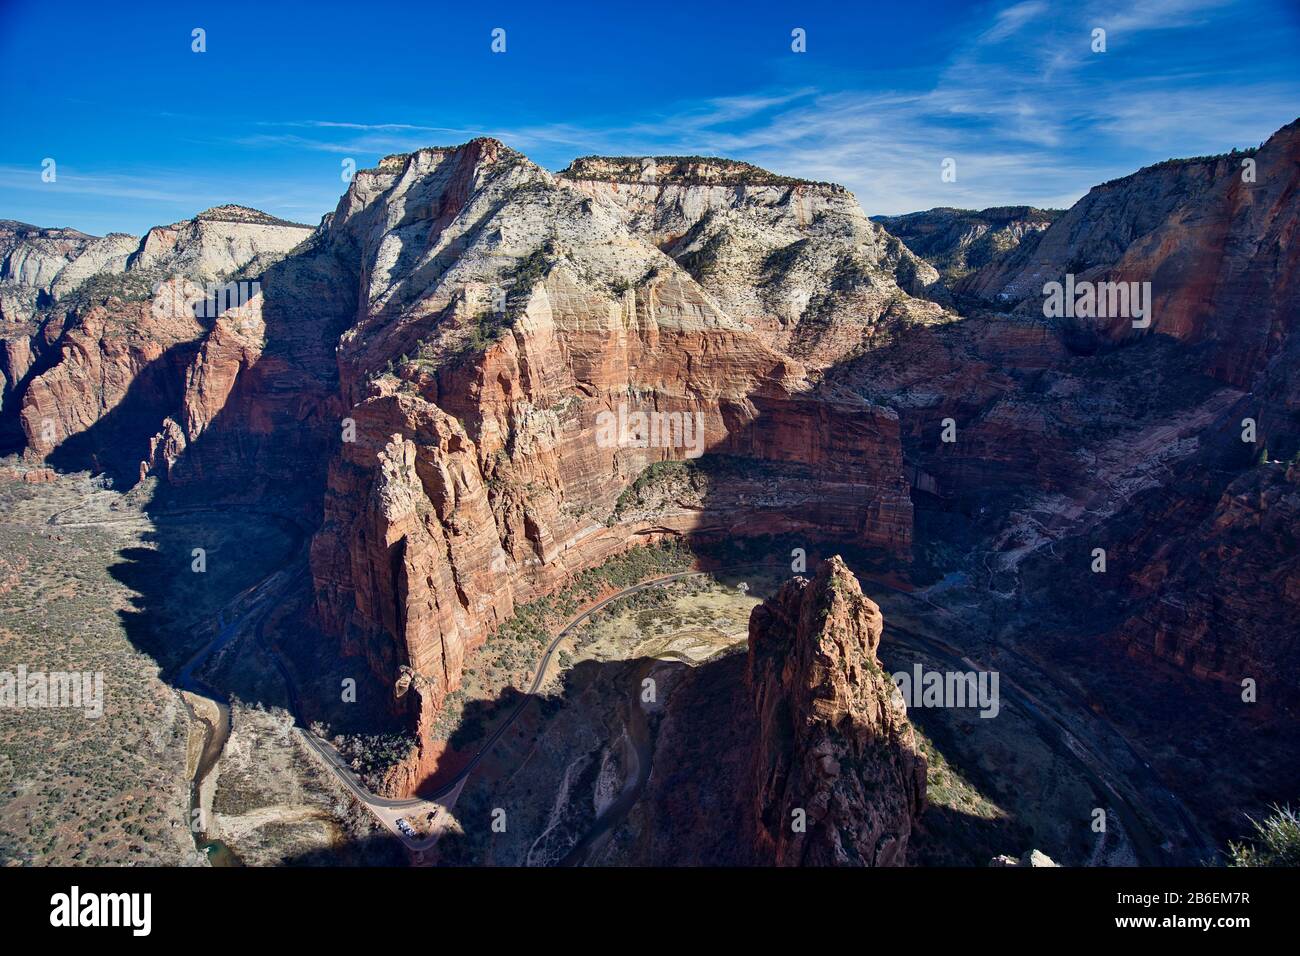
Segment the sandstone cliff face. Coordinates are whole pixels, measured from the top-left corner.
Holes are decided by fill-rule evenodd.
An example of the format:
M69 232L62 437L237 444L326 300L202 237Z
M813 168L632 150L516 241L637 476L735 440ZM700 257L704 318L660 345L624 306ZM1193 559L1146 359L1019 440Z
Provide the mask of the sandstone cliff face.
M918 751L902 698L876 657L884 623L878 607L861 593L857 580L838 557L821 563L812 582L796 578L752 612L749 634L748 682L758 723L753 766L753 795L759 855L778 865L903 866L912 825L925 806L926 760ZM807 829L795 825L801 810Z
M1201 676L1240 679L1294 666L1287 627L1273 613L1290 613L1289 578L1294 552L1286 494L1265 477L1283 466L1249 467L1262 448L1287 461L1300 449L1300 381L1294 371L1299 354L1296 231L1300 177L1299 121L1282 128L1255 152L1159 164L1096 188L1050 226L1039 241L991 263L958 285L1011 312L981 321L1040 327L1060 353L1047 374L1048 392L1012 384L996 401L1039 415L1044 426L1034 445L1051 453L1034 457L1039 498L1010 521L993 547L1005 550L986 563L995 569L1013 564L1070 528L1091 546L1102 542L1119 558L1128 602L1115 636L1139 656L1159 658ZM1070 273L1080 280L1151 282L1153 297L1151 328L1134 330L1130 318L1042 320L1042 285ZM921 449L917 457L946 491L957 487L941 456ZM984 433L993 407L983 399L953 412ZM1260 432L1255 445L1239 441L1243 419L1255 419ZM1097 374L1105 365L1125 369L1129 387ZM984 351L991 368L1013 370L1018 363ZM967 446L976 452L975 467L982 469L997 457ZM967 395L993 380L977 374ZM1242 176L1246 160L1254 163L1253 178ZM1153 335L1178 344L1157 348ZM906 437L910 415L900 408ZM1108 504L1095 491L1110 488ZM1086 375L1071 384L1072 368Z
M28 455L47 456L62 448L65 458L128 476L160 466L167 472L186 446L227 406L237 374L257 363L263 341L262 296L248 286L251 298L217 316L196 314L194 305L205 297L204 283L227 281L242 271L252 279L313 233L309 227L286 223L244 207L228 206L212 209L189 221L152 230L142 241L118 234L106 237L17 235L6 259L5 285L25 294L4 330L2 355L8 407L5 418L21 428Z
M47 229L11 220L0 220L0 285L38 288L50 286L61 270L93 243L96 238L72 229Z
M180 397L181 374L193 350L186 350L204 331L180 296L173 295L155 310L150 302L125 303L115 299L93 308L60 338L58 362L26 386L19 415L29 451L43 456L95 424L119 406L133 388L153 413L166 408Z
M1202 677L1220 679L1236 686L1249 677L1262 689L1260 700L1293 706L1299 699L1292 678L1300 669L1300 630L1295 626L1300 612L1300 465L1273 462L1251 468L1228 485L1211 514L1183 535L1162 535L1150 543L1155 549L1131 575L1139 604L1120 628L1120 636L1136 656L1157 658L1178 665Z
M790 353L815 368L824 368L878 343L904 327L950 321L956 317L939 303L946 300L935 269L866 217L850 193L840 186L778 177L744 163L700 158L650 157L635 160L586 157L559 174L584 193L614 203L627 227L681 264L725 313L750 325L770 346Z
M1044 233L1040 241L984 268L967 283L969 290L986 298L1041 311L1043 285L1072 273L1080 280L1151 282L1153 299L1150 329L1134 329L1130 318L1075 320L1076 327L1087 336L1114 342L1157 332L1205 349L1204 369L1234 387L1249 386L1293 330L1300 311L1300 246L1294 241L1300 209L1294 198L1300 185L1300 120L1280 129L1258 151L1196 160L1169 161L1093 189ZM1242 162L1254 163L1252 182Z
M182 275L197 282L207 282L225 278L250 267L255 273L280 258L312 235L312 227L280 220L255 210L233 205L225 205L206 210L193 219L151 229L143 239L127 266L131 269L170 275Z
M113 233L95 240L59 271L49 287L49 292L56 302L65 299L77 291L84 283L93 278L117 275L125 271L131 255L140 246L138 237L120 233Z
M336 341L355 307L356 279L323 242L273 264L258 275L256 295L208 322L194 357L184 370L181 399L152 441L153 451L143 463L147 470L165 471L184 481L217 481L224 488L261 489L301 501L306 515L318 514L331 438L337 440L344 415L337 388Z
M901 695L876 658L883 623L878 607L863 596L853 575L839 557L820 563L812 580L794 578L750 613L748 653L723 653L691 667L662 661L653 669L661 703L653 715L651 769L638 802L601 851L599 865L702 866L894 866L907 864L911 835L926 806L926 759L917 749Z
M1294 229L1297 125L1293 123L1257 152L1257 182L1242 183L1235 158L1165 164L1098 188L1048 228L1033 209L904 218L897 224L948 270L992 259L957 285L989 305L955 316L937 270L863 214L846 191L716 159L584 159L554 176L493 139L390 157L358 175L317 231L228 206L134 239L0 229L5 428L19 429L29 455L84 467L117 455L125 472L294 491L322 521L310 549L316 613L325 633L366 657L379 682L415 688L394 701L427 743L408 783L433 769L439 749L427 734L469 656L516 607L630 545L668 535L805 534L871 546L906 562L913 547L913 493L937 495L970 514L997 554L979 573L1011 574L1024 556L1114 516L1176 469L1223 466L1217 435L1249 411L1276 452L1289 458L1299 443ZM1038 291L1072 269L1082 278L1151 279L1156 297L1151 334L1135 337L1130 324L1044 322ZM260 281L258 295L213 320L198 321L182 307L191 287L235 275ZM1262 632L1226 642L1223 660L1188 665L1210 674L1261 661ZM1213 626L1164 619L1159 643L1132 633L1156 649L1203 646ZM1134 601L1196 585L1155 563L1134 580ZM1213 535L1197 516L1151 519L1171 535ZM956 422L956 441L939 439L945 418Z
M12 220L0 220L0 411L6 401L12 405L43 356L62 333L62 316L41 315L44 307L63 290L71 290L93 274L121 271L136 241L118 234L99 239L73 229L45 229ZM0 428L7 432L17 432L11 408ZM15 434L4 434L0 439L8 447L16 440Z
M417 723L427 730L444 697L459 686L463 660L513 608L632 544L666 534L808 529L905 554L910 538L910 502L902 472L896 415L861 399L815 397L804 367L732 314L679 263L628 227L626 210L607 195L558 179L494 140L479 140L457 149L420 151L359 173L330 223L331 247L360 257L360 311L339 342L339 379L357 432L331 464L324 525L312 548L318 612L328 627L365 652L380 678L391 684L403 665L421 676ZM706 453L765 463L764 480L694 501L665 500L651 512L615 515L619 494L651 465ZM621 428L620 423L636 415L659 416L665 428ZM375 462L410 455L412 467L389 474Z

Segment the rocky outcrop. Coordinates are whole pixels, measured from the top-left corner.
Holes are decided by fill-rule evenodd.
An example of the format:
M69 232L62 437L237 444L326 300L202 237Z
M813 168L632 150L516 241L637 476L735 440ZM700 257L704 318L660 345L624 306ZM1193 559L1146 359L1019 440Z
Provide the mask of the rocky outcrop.
M1039 420L1031 473L1014 476L1016 483L1040 490L1031 506L1008 518L985 568L1003 568L1046 546L1057 556L1044 561L1043 576L1067 582L1051 588L1064 609L1092 590L1060 567L1060 551L1050 544L1071 529L1080 541L1064 548L1104 546L1124 575L1123 604L1113 634L1137 657L1167 661L1201 677L1239 682L1244 676L1283 691L1275 675L1293 672L1295 648L1285 621L1293 610L1294 517L1285 464L1254 464L1264 451L1286 463L1300 450L1300 382L1295 373L1300 354L1296 195L1300 182L1300 121L1282 128L1257 150L1162 163L1095 188L1049 227L1035 246L1023 246L960 283L1004 312L977 321L1038 328L1059 353L1033 389L1013 359L979 349L990 369L1010 372L1021 381L987 399L994 378L961 363L963 386L932 389L969 437L983 440L997 408L1019 407L1022 421ZM1135 329L1130 318L1048 320L1042 316L1043 286L1070 274L1081 281L1151 282L1151 328ZM946 493L964 486L973 465L988 482L1008 477L987 472L997 452L961 440L950 457L919 444L917 464ZM1259 429L1254 444L1240 441L1247 418ZM914 415L900 407L906 449ZM1115 615L1114 592L1107 588L1102 615ZM951 397L959 392L976 399L954 408Z
M1062 214L1062 210L1045 210L1024 206L991 207L980 211L940 207L926 211L897 216L878 216L872 218L903 241L911 251L936 267L943 278L951 284L969 274L1005 257L1021 247L1031 248L1055 219Z
M150 229L129 261L128 269L168 276L180 275L197 282L224 280L245 269L254 274L259 273L311 236L314 227L281 220L256 210L234 205L224 205L204 211L192 219Z
M74 229L44 228L11 220L0 220L0 284L7 286L20 286L37 289L48 288L63 269L97 239Z
M917 748L901 696L875 657L883 623L878 608L861 594L856 579L838 557L820 564L812 581L796 577L750 614L748 653L722 653L689 667L669 660L637 661L635 674L653 674L659 703L650 707L651 769L638 801L596 860L599 865L684 866L905 865L914 827L925 806L926 760ZM604 688L624 686L606 672L598 678Z
M1221 680L1238 687L1248 678L1259 688L1259 700L1293 706L1300 702L1292 678L1300 669L1300 634L1294 624L1300 614L1300 464L1275 462L1256 465L1230 483L1209 515L1183 534L1169 534L1170 527L1178 528L1176 514L1161 525L1165 531L1148 539L1153 550L1129 578L1138 604L1120 628L1119 635L1134 656L1161 659L1203 677Z
M112 236L99 239L72 229L46 229L10 220L0 220L0 412L8 405L0 439L8 447L17 439L17 422L13 404L64 328L61 318L42 316L42 311L58 293L57 289L75 288L74 273L84 278L98 272L124 267L128 248L115 260L114 253L124 236Z
M1000 855L991 859L988 865L995 868L1014 868L1018 867L1037 868L1051 868L1060 866L1047 855L1036 849L1028 850L1018 858L1008 855Z
M266 336L260 282L272 265L312 234L310 227L287 223L243 207L223 205L182 223L153 229L142 241L116 234L100 239L79 234L47 236L15 231L4 287L25 290L24 308L5 329L0 364L6 380L7 423L11 418L21 429L28 454L43 457L59 453L59 464L88 466L130 476L159 468L168 473L181 453L227 407L237 376L257 364ZM226 283L241 274L249 277L217 299L209 299L208 283ZM286 297L302 293L280 286ZM334 376L325 368L325 383Z
M584 193L613 204L628 229L668 255L684 268L724 313L751 326L769 346L787 352L815 368L824 368L880 343L905 326L948 322L955 317L931 297L944 301L935 270L864 214L853 197L844 187L777 176L740 162L696 157L648 157L641 159L588 157L577 161L559 175Z
M628 547L668 535L719 536L790 533L848 541L904 563L914 556L913 498L936 498L970 539L952 543L1004 597L1023 559L1112 519L1175 473L1243 467L1222 447L1229 425L1251 413L1277 456L1300 448L1295 238L1296 124L1252 154L1163 164L1098 188L1050 225L1038 210L935 211L889 222L951 275L974 268L951 298L935 267L861 211L843 188L782 177L739 162L691 157L587 158L554 176L494 139L394 156L358 173L335 211L315 231L238 207L220 207L134 240L14 226L1 230L4 417L34 460L169 477L294 496L321 525L310 546L315 613L327 638L362 655L423 742L412 785L434 769L440 748L429 729L473 652L521 604ZM1210 675L1268 663L1264 627L1204 649L1234 628L1217 612L1166 614L1197 586L1193 573L1124 526L1141 573L1126 593L1143 607L1126 640ZM1064 275L1153 281L1153 325L1045 320L1040 288ZM190 289L235 277L259 282L255 295L214 317L185 311ZM1206 490L1207 507L1180 520L1158 506L1139 512L1152 528L1224 548L1206 517L1223 488ZM1246 548L1225 561L1217 607L1244 609ZM847 843L803 843L780 853L889 855L855 838ZM1224 520L1243 529L1269 524L1225 499ZM1252 531L1282 569L1286 535ZM1289 499L1270 485L1258 499L1280 515ZM1257 162L1255 182L1241 180L1239 159Z
M748 681L757 720L752 789L759 855L778 865L833 865L880 866L904 864L912 825L925 806L926 760L917 749L901 695L875 656L884 625L878 606L863 595L856 579L838 556L820 564L812 581L796 578L752 612L749 631Z
M22 397L20 417L29 452L44 457L120 408L130 392L135 395L134 407L123 410L129 421L113 421L113 436L107 436L90 452L91 464L103 468L108 464L97 457L133 430L144 435L180 397L180 385L195 344L204 331L180 295L173 295L157 304L115 300L91 309L60 340L58 362L26 386Z

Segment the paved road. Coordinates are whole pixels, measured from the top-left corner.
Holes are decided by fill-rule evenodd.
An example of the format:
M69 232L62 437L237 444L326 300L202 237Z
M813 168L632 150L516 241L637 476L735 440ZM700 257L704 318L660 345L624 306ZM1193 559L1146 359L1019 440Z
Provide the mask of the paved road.
M537 664L534 680L523 698L484 743L466 766L429 798L388 799L369 792L334 747L300 726L304 739L357 799L374 811L416 811L444 807L436 802L457 793L468 777L538 694L554 651L571 630L609 604L634 593L693 576L732 572L765 565L754 563L707 571L670 574L627 588L607 598L570 621L547 645ZM1134 791L1122 798L1120 789L1130 790L1106 771L1103 760L1071 732L1065 720L1008 677L1026 713L1083 768L1086 776L1113 797L1141 857L1169 862L1160 840L1164 833L1133 807L1142 796ZM1127 738L1106 724L1120 746L1128 752L1144 786L1169 808L1203 857L1212 858L1217 849L1202 832L1183 803L1160 783L1152 768ZM296 720L303 724L291 676L273 645L264 640L263 625L272 607L268 594L260 593L300 557L309 530L293 519L266 510L259 513L294 524L301 536L298 552L287 564L236 596L232 605L253 597L252 606L263 605L254 622L258 637L268 649L287 687ZM235 637L253 612L251 608L246 617L218 627L218 634L181 669L178 682L181 687L213 698L220 705L219 697L192 677L198 667ZM85 506L87 500L47 518L55 526L80 527L172 518L237 509L246 513L257 509L220 505L179 509L169 513L132 515L81 522L66 522L63 516ZM979 669L959 650L929 635L922 635L891 625L892 630L911 639L929 653ZM1087 713L1087 704L1016 651L998 646L997 650L1018 660L1050 681L1053 693ZM872 584L923 603L944 613L952 614L926 598L871 578ZM388 826L410 846L413 842L388 822ZM301 573L285 577L285 584L300 577Z
M1154 771L1125 736L1106 722L1100 722L1118 745L1133 759L1133 770L1127 774L1117 774L1105 759L1054 709L1001 668L996 668L1013 696L1002 695L1019 706L1058 748L1071 756L1094 787L1110 795L1141 863L1149 865L1185 865L1215 856L1216 848L1204 835L1180 800L1160 782ZM1175 858L1165 846L1169 834L1142 809L1150 798L1133 785L1133 775L1139 777L1141 786L1167 806L1191 840L1197 860ZM971 660L967 653L931 635L919 633L886 621L886 629L958 669L963 665L977 671L991 669ZM1080 713L1094 721L1088 703L1019 652L996 644L994 649L1024 665L1024 673L1036 673L1054 697L1068 702ZM951 617L951 612L934 604L928 598L872 579L871 584L920 602Z
M546 679L548 666L559 645L574 629L608 605L642 591L692 577L728 573L763 566L755 563L711 570L679 572L654 578L612 594L570 620L549 642L538 659L532 683L518 703L487 738L466 765L429 797L397 799L381 797L368 790L334 747L305 728L291 674L273 644L266 639L263 628L274 602L259 594L255 623L257 639L269 650L285 684L301 737L325 762L342 784L411 850L420 853L435 844L438 837L411 838L396 828L396 818L420 812L441 813L449 807L471 774L537 696ZM1160 845L1160 834L1133 805L1133 796L1120 793L1121 787L1099 757L1081 744L1063 719L1004 673L1005 684L1012 692L1006 700L1021 707L1045 732L1060 754L1078 765L1088 780L1111 797L1141 859L1153 863L1167 859ZM891 630L955 667L960 664L979 669L961 650L935 638L891 625ZM242 621L228 625L184 670L187 675L209 654L226 643ZM925 598L869 578L870 583L921 601ZM285 586L305 574L305 568L285 578ZM1172 794L1160 788L1172 805L1182 807ZM1189 833L1196 839L1201 835L1188 818ZM274 574L248 591L257 591L270 581Z
M537 661L534 679L523 697L458 773L428 797L393 799L374 794L360 781L337 749L305 728L293 679L278 651L265 637L264 626L272 607L268 606L257 616L255 624L257 638L269 651L287 689L293 714L299 725L297 729L305 741L325 762L342 784L412 851L420 854L437 842L437 835L424 839L407 836L396 827L396 818L423 812L440 814L449 808L448 799L454 800L472 772L535 698L544 682L551 659L561 643L575 628L609 604L641 591L705 572L681 572L655 578L624 589L602 600L572 619L550 641Z
M464 768L450 781L432 795L432 799L438 799L448 793L462 782L488 753L532 701L545 681L547 671L551 658L561 642L579 625L611 603L644 590L707 572L682 572L656 578L622 590L604 599L573 619L554 636L538 660L533 681L525 695L506 718L488 738Z

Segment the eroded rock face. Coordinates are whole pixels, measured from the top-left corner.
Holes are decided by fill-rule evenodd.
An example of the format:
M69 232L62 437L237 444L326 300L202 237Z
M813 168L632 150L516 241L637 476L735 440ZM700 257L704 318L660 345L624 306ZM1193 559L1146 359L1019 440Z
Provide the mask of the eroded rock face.
M879 608L861 594L856 580L838 557L820 564L813 580L795 578L750 614L748 653L723 653L690 667L662 660L649 671L657 683L658 703L653 706L651 771L636 805L601 852L600 865L683 866L751 866L796 865L881 866L906 864L911 831L925 805L926 760L917 750L902 698L891 679L882 673L876 655L882 624Z
M10 220L0 220L0 410L7 403L11 409L5 416L3 443L11 446L19 436L13 408L30 378L39 373L39 365L63 331L63 317L42 316L42 309L57 294L56 289L70 288L74 273L84 278L100 271L121 270L135 241L115 255L124 236L111 236L101 239L70 229L46 229Z
M900 693L875 656L884 625L878 606L863 595L856 579L838 556L820 564L813 580L795 579L753 611L750 619L748 681L758 724L753 767L753 797L759 855L778 865L823 865L882 866L904 864L912 825L925 806L926 760L918 750Z
M360 173L332 219L329 242L361 256L361 312L339 342L339 377L357 433L332 462L323 527L312 548L319 614L326 625L366 652L378 676L392 684L401 665L413 668L425 692L406 697L427 730L446 695L459 687L462 662L518 604L554 589L570 575L635 544L668 534L814 530L905 555L910 543L911 505L903 473L896 415L857 398L816 396L805 368L723 307L688 271L629 226L627 210L609 196L556 178L494 140L479 140L454 150L421 150ZM618 509L623 490L653 465L706 455L755 463L746 482L722 483L704 498L658 497L654 508ZM398 476L375 467L397 434L413 443L414 462Z
M1086 536L1174 473L1225 468L1224 435L1249 412L1266 440L1288 460L1300 443L1295 238L1297 125L1292 123L1255 154L1256 182L1243 183L1237 157L1164 164L1100 187L1045 229L1036 211L1002 210L902 223L950 275L989 260L957 286L988 304L958 318L938 271L860 211L847 191L721 160L587 158L554 176L494 139L394 156L357 175L333 214L315 231L236 207L220 207L145 236L93 238L63 230L0 229L4 418L33 458L101 467L115 454L126 473L293 490L320 525L310 550L316 613L324 634L368 661L427 746L398 789L414 787L438 760L427 732L474 650L522 603L632 545L668 535L806 534L869 546L904 562L913 556L913 495L931 495L969 513L994 556L978 570L1006 597L1025 556L1042 555L1069 533ZM1148 604L1126 638L1208 675L1267 665L1267 627L1237 632L1212 608L1174 616ZM1041 317L1041 286L1072 270L1080 277L1153 281L1152 328L1138 337L1129 323L1051 323ZM1140 559L1130 595L1191 608L1196 579L1129 531ZM217 317L199 322L182 307L189 287L236 276L260 282L257 295ZM1226 547L1206 515L1151 507L1142 519L1191 550ZM804 844L781 854L890 858L866 837ZM1217 582L1229 590L1255 562L1239 547ZM1223 521L1244 529L1269 523L1225 498ZM1288 497L1269 485L1258 500L1283 515ZM1262 533L1273 568L1290 539ZM1246 608L1246 585L1216 606ZM1270 578L1285 607L1290 584Z
M1291 679L1300 669L1300 630L1294 625L1300 612L1300 465L1274 462L1249 469L1226 488L1210 515L1183 535L1151 537L1153 551L1130 577L1139 603L1119 632L1135 656L1156 658L1178 665L1202 677L1224 680L1236 686L1249 677L1267 702L1294 705L1300 697Z
M27 453L41 458L60 450L65 462L112 471L120 477L157 470L170 474L183 449L230 406L236 378L258 364L268 336L261 314L265 303L257 284L269 268L313 233L310 227L284 222L243 207L225 206L206 211L192 220L154 229L142 240L118 234L98 239L67 230L11 229L0 237L9 246L0 283L6 308L0 364L5 377L6 427L20 428ZM209 312L203 308L210 284L244 283L236 293L233 286ZM325 385L333 368L325 368Z
M1195 675L1233 680L1294 668L1292 643L1273 610L1290 608L1286 589L1294 554L1280 477L1285 465L1253 466L1263 450L1286 463L1300 450L1300 395L1296 242L1300 122L1278 130L1257 152L1161 163L1094 189L1031 242L1021 244L955 284L958 292L973 292L988 304L961 299L968 318L955 330L922 328L845 369L833 385L855 382L867 398L897 409L913 489L952 501L977 519L975 546L986 553L973 573L1004 598L1022 599L1018 570L1027 559L1036 564L1060 608L1080 618L1077 595L1097 593L1104 615L1116 614L1116 590L1098 587L1082 556L1103 545L1122 579L1120 624L1108 633L1138 655L1174 663ZM1079 281L1151 282L1151 328L1135 330L1130 317L1049 319L1043 316L1043 286L1071 274ZM940 441L942 422L953 422L956 441ZM1240 440L1247 420L1258 430L1254 443ZM1004 510L1010 495L1026 495L1023 505ZM903 219L922 226L929 213ZM938 230L912 242L937 241ZM941 264L941 243L931 252Z
M106 466L95 454L117 441L146 438L150 427L180 400L184 371L192 358L203 328L175 297L156 310L144 302L126 303L116 299L90 309L59 341L59 361L25 387L19 414L29 452L46 456L120 409L130 392L135 399L109 427L113 435L106 435L90 453L93 465Z
M36 288L47 287L52 284L59 272L95 242L97 238L73 229L44 228L11 220L0 220L0 285Z
M994 207L979 211L940 207L926 211L897 216L872 217L905 243L912 252L934 265L948 282L952 283L1024 246L1031 248L1062 211L1022 206Z
M965 287L989 300L1020 304L1041 314L1043 286L1070 274L1087 281L1151 282L1153 300L1149 328L1135 329L1130 317L1074 321L1077 334L1095 341L1119 342L1141 335L1162 334L1204 349L1206 371L1236 387L1249 385L1279 349L1300 315L1300 247L1294 240L1300 209L1294 198L1300 183L1300 119L1281 129L1256 151L1208 158L1165 162L1095 188L1043 233L1041 240L983 268ZM1243 163L1253 164L1249 177Z
M865 216L852 195L841 186L776 176L741 162L652 156L635 160L585 157L559 175L584 193L614 204L629 229L677 261L727 314L750 325L768 345L793 355L813 368L824 369L881 341L902 327L950 322L956 317L941 304L947 299L934 268Z
M155 227L147 233L129 262L129 269L169 275L183 275L195 281L206 282L225 278L248 268L255 273L270 265L311 236L313 227L277 219L259 211L235 205L224 205L204 211L194 218L166 226Z

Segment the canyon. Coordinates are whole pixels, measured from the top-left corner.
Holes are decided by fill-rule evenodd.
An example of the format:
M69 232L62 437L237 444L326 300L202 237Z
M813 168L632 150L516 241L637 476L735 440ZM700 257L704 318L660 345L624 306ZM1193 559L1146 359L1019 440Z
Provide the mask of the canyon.
M1094 188L1069 210L946 210L870 219L843 187L781 176L741 162L699 157L584 157L553 174L494 138L392 156L355 175L335 209L315 228L226 205L133 238L0 222L0 442L23 470L102 473L117 490L169 501L271 508L309 529L295 592L299 635L325 658L360 662L385 728L398 728L413 745L381 775L383 796L406 799L434 788L467 757L440 723L489 645L535 607L622 554L672 541L726 550L749 538L770 565L813 545L843 550L767 596L749 618L748 647L683 677L653 741L655 764L731 781L740 804L690 815L652 774L631 825L662 838L614 839L623 863L682 861L723 818L744 821L734 862L822 865L902 865L925 822L927 763L901 700L876 656L896 616L862 593L882 581L961 620L966 652L1018 654L1106 710L1140 748L1164 746L1155 717L1121 713L1147 674L1225 717L1187 747L1210 748L1262 722L1294 727L1300 659L1300 287L1300 120L1248 153L1164 162ZM1154 771L1216 837L1233 832L1228 813L1282 799L1300 758L1243 769L1230 760L1202 798L1177 769L1177 744ZM1070 274L1083 281L1151 283L1150 323L1045 313L1044 288ZM627 411L702 423L701 444L608 433L601 424ZM192 308L209 283L256 282L254 296L212 316ZM691 721L733 745L729 756L688 742ZM795 809L807 812L806 832L784 826Z

